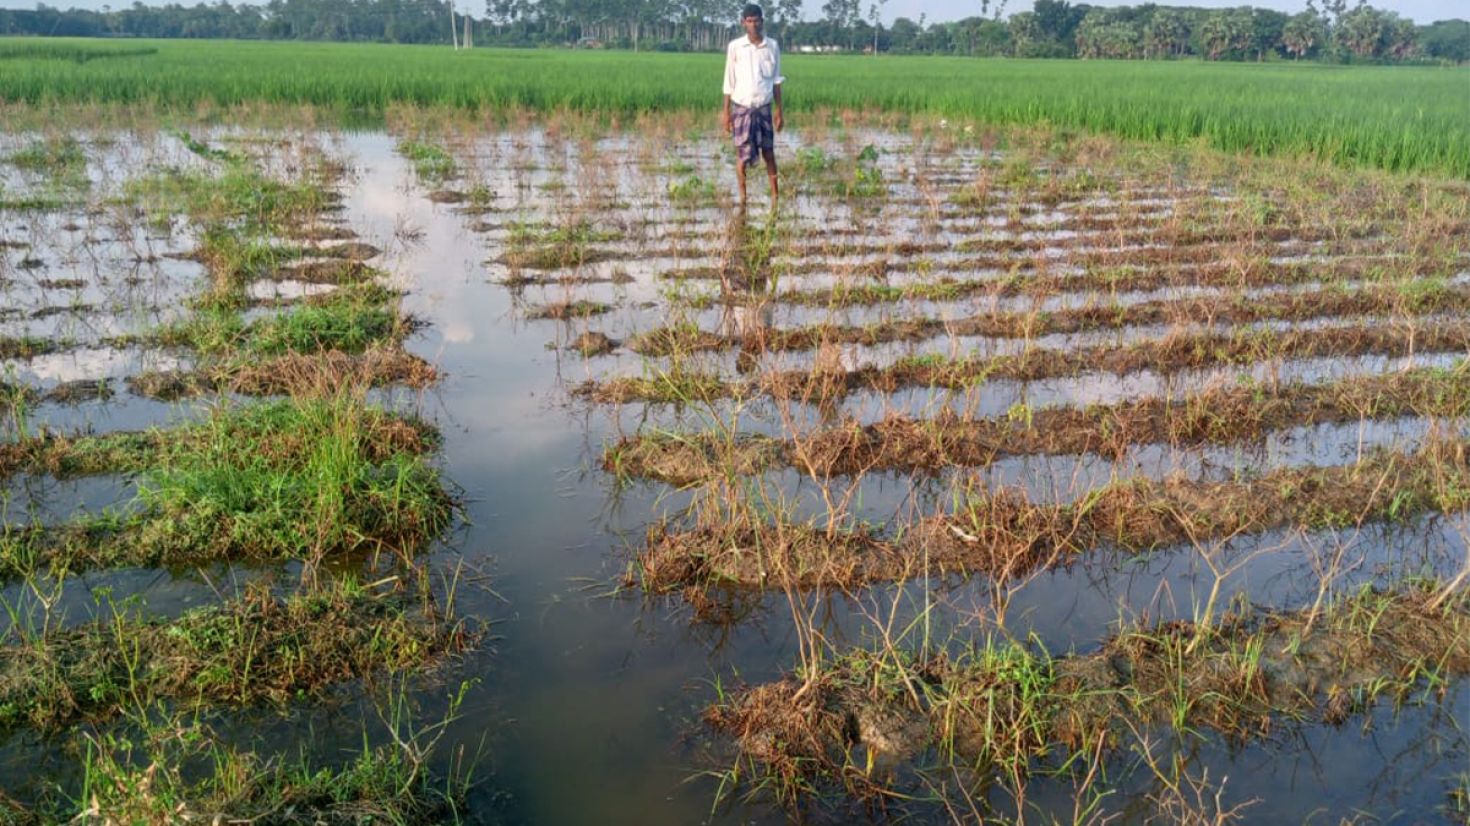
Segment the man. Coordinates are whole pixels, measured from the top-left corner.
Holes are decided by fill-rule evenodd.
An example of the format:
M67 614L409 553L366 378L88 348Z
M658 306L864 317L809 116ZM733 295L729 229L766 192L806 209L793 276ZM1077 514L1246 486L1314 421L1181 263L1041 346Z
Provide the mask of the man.
M780 55L776 40L763 36L763 13L758 5L750 4L742 11L741 22L746 34L728 44L723 90L724 94L722 126L732 137L737 149L737 175L742 206L747 200L746 167L754 163L758 153L765 162L773 206L778 196L777 167L774 152L774 134L783 128L781 85L785 79L780 75Z

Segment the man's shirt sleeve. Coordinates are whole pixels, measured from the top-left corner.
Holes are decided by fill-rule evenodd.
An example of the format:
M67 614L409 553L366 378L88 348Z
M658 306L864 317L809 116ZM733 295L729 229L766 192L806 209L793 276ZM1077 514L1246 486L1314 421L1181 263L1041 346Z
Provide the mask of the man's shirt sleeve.
M730 96L734 94L736 85L735 65L736 59L733 47L727 46L727 51L723 87L723 95Z
M784 83L785 79L781 71L781 54L778 42L772 39L772 47L775 58L775 74L774 85L778 86Z

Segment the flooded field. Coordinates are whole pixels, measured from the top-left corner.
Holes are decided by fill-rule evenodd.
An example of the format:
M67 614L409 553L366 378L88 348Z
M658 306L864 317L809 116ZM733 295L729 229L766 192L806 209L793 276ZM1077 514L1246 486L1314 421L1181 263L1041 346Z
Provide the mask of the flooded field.
M0 464L6 649L0 656L0 783L18 820L206 816L542 823L843 822L1434 822L1470 811L1470 516L1470 186L1056 132L852 117L814 118L782 137L783 202L733 203L732 152L701 123L672 114L618 127L555 116L509 129L400 112L383 132L306 127L84 130L0 134Z

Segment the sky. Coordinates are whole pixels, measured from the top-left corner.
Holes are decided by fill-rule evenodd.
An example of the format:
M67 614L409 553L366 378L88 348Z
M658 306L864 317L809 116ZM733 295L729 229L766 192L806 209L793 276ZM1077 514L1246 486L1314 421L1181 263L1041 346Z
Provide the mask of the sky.
M903 15L916 21L923 14L928 22L945 21L980 14L980 0L889 0L882 7L882 18L885 23ZM1421 24L1449 18L1470 19L1470 0L1369 0L1374 7L1396 12ZM1161 4L1224 8L1248 5L1294 13L1304 10L1306 0L1153 0ZM132 0L46 0L47 4L62 8L100 9L104 4L119 8L131 4ZM1097 6L1138 5L1149 0L1071 0ZM1004 10L1007 16L1016 12L1030 10L1033 0L1010 0ZM35 8L36 0L0 0L0 8ZM818 17L822 0L804 0L806 20ZM462 8L483 8L482 0L456 0L456 5ZM142 0L146 5L162 5L168 0ZM861 0L865 15L872 0ZM188 5L193 5L200 0L173 0ZM266 0L239 0L246 3L263 4Z

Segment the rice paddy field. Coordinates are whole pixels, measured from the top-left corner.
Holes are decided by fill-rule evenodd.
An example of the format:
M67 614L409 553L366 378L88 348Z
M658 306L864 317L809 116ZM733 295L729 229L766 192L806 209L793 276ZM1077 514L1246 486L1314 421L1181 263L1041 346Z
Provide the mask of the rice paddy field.
M14 823L789 823L1463 823L1470 814L1470 219L1461 70L986 62L791 60L805 91L778 142L783 195L773 204L755 173L748 206L734 201L733 155L702 89L707 57L429 51L413 48L229 44L234 59L199 68L207 44L0 41L0 154L0 810ZM922 80L960 71L1036 82L992 98Z

